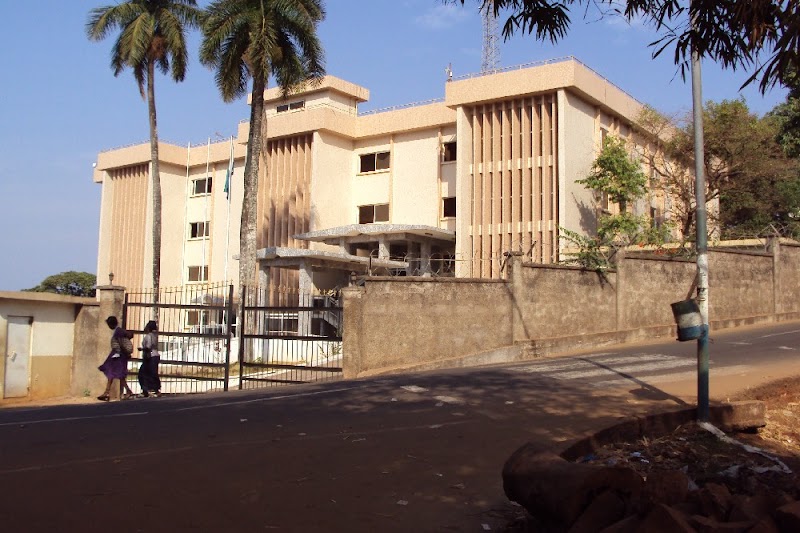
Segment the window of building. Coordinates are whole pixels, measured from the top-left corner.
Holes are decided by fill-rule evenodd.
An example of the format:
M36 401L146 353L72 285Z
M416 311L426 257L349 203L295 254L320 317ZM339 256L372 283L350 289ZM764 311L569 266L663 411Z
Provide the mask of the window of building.
M443 208L442 212L444 218L449 218L456 217L456 197L450 197L446 198L443 198Z
M376 205L371 205L359 206L359 224L365 224L381 222L389 222L389 204L378 204Z
M196 222L190 223L190 238L193 239L205 238L209 236L209 229L210 225L208 221L204 222Z
M378 171L383 170L388 170L390 167L390 152L377 152L379 153L362 154L360 157L360 172L363 173Z
M285 112L291 110L303 109L305 105L305 101L298 101L285 104L281 104L276 107L276 111L279 113Z
M187 311L186 318L186 326L196 326L205 325L209 323L208 311L192 310Z
M442 158L443 162L449 162L456 161L456 152L457 144L454 140L453 142L447 142L443 144L443 154Z
M188 266L188 282L203 282L208 280L208 266Z
M209 194L212 192L212 176L204 178L193 180L192 189L192 194L193 196Z

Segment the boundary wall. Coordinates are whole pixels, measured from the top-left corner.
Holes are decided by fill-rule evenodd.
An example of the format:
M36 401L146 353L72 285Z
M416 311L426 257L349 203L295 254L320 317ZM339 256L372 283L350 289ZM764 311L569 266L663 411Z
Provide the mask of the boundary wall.
M97 298L87 298L35 292L0 292L0 361L0 406L17 404L28 401L73 396L95 396L104 390L106 380L97 368L108 354L111 333L105 322L106 316L115 315L121 318L124 286L97 287ZM24 335L28 335L29 343L28 354L16 354L27 359L27 385L14 382L14 391L6 391L8 364L10 343L8 337L10 319L16 323L27 324ZM12 376L14 380L21 379L19 374ZM26 394L19 393L22 388L27 388Z
M656 255L620 254L615 269L599 273L572 266L526 263L521 256L509 256L505 280L393 277L367 278L363 287L344 290L344 377L351 378L403 371L411 371L512 362L561 352L676 335L670 303L693 297L695 290L696 262ZM800 319L800 245L771 239L769 252L750 252L725 249L709 249L709 320L712 330L754 324Z

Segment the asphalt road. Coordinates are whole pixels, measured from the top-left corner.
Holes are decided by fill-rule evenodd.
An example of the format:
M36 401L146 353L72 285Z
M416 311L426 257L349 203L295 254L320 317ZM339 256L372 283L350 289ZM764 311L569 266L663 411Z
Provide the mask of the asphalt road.
M696 392L695 343L667 342L608 348L519 364L290 387L110 403L0 409L0 515L5 531L73 531L109 533L179 531L495 531L514 511L503 496L500 475L503 462L518 447L529 440L559 451L569 442L615 423L620 417L691 406ZM739 389L800 372L800 322L754 327L711 333L711 399L722 400Z

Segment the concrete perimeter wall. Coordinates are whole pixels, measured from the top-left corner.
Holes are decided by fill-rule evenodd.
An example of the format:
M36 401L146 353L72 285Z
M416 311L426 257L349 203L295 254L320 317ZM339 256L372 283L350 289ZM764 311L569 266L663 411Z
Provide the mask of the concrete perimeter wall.
M513 344L512 324L510 320L512 299L509 285L501 280L481 280L446 278L370 278L365 287L345 289L344 332L345 378L396 370L430 360L445 361L468 354L477 353Z
M484 280L428 278L368 278L363 287L345 292L344 369L347 378L407 370L420 370L519 360L555 352L676 335L670 304L695 296L695 261L658 256L620 256L616 270L601 273L568 266L525 263L518 257L510 257L507 279L493 282ZM772 243L772 253L709 250L709 318L712 329L800 318L800 245Z

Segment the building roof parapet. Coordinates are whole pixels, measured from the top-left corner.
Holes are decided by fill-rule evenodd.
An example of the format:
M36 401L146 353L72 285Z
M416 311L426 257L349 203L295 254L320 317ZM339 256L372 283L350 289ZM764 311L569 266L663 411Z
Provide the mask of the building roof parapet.
M287 97L293 97L327 90L331 90L363 102L369 100L369 90L363 87L334 76L326 75L317 83L308 82L300 85L289 91ZM264 91L264 98L265 102L271 102L284 100L284 94L280 87L274 87ZM247 103L251 102L250 96Z
M445 103L444 97L422 101L404 104L365 111L357 113L360 116L367 116L385 112L389 112L428 105L438 103Z
M563 91L574 94L593 105L601 107L631 123L635 123L644 105L615 85L573 57L561 58L563 59L537 63L527 67L499 69L482 76L466 78L446 83L446 105L453 109L465 106L475 106L495 102Z
M491 70L484 72L470 73L453 77L452 80L457 81L465 80L502 73L539 67L543 66L571 61L577 63L617 89L641 105L645 105L629 93L619 87L607 78L575 57L573 56L564 56L562 57L549 59L515 65Z

